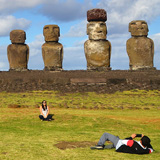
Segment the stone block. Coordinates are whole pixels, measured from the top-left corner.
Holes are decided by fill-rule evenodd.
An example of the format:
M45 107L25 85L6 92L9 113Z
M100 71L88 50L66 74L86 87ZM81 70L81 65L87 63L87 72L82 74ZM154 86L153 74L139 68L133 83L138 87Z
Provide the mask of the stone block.
M107 14L105 10L103 9L90 9L92 10L88 10L87 13L87 20L88 22L93 21L104 21L104 23L107 19Z
M72 83L106 83L106 78L71 78L70 81Z

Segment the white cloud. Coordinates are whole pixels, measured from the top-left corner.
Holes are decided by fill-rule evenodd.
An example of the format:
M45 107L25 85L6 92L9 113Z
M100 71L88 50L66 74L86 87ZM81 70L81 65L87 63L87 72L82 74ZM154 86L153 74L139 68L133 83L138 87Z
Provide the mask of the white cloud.
M42 34L41 35L37 35L35 38L35 41L32 42L28 44L30 48L30 55L31 57L37 55L41 53L41 47L44 42L44 38Z
M155 19L156 17L160 15L160 9L159 11L160 1L158 0L151 0L153 1L147 0L123 0L119 1L115 0L101 0L97 5L98 8L102 8L106 10L108 15L107 14L107 19L108 33L111 34L124 33L128 32L128 25L130 21L135 20L142 20L140 19L147 21L147 23L149 23Z
M87 37L86 39L84 39L80 41L76 41L74 44L75 47L82 46L84 46L85 41L89 40L88 39Z
M32 70L34 69L38 69L43 70L44 66L42 55L42 51L41 46L46 42L44 42L44 38L42 34L36 36L34 41L29 43L28 42L29 48L29 53L30 51L29 55L30 53L29 59L28 68Z
M160 33L156 33L158 34L151 35L150 37L154 42L154 46L156 54L158 51L160 54L160 44L159 46L160 40Z
M9 15L7 16L0 16L0 36L9 36L10 31L14 29L27 29L30 25L31 23L32 22L23 18L17 19L13 16Z
M158 34L151 35L150 37L154 42L154 52L155 50L154 59L154 64L157 69L160 69L160 44L159 46L160 38L160 33L156 33Z
M0 69L6 68L6 64L4 62L0 62Z
M111 35L110 37L109 35L107 39L111 42L112 49L111 50L111 59L110 61L112 70L123 69L129 69L129 60L126 50L126 42L130 37L127 35L120 35L122 36L117 35L117 38L114 34L114 36Z
M59 0L53 1L49 0L51 1L46 1L45 3L39 11L39 12L53 20L60 21L68 22L69 21L78 20L86 16L86 14L87 10L92 8L93 7L92 2L92 0L84 0L84 2L80 2L76 0Z
M0 11L1 15L3 14L7 14L7 15L12 13L18 10L22 10L35 7L38 5L43 4L44 1L45 3L45 0L0 0L0 5L1 3L0 7Z
M72 25L70 29L66 34L62 35L62 39L64 37L81 37L86 36L87 21L85 20L84 20L80 22L79 23L74 25L73 27Z
M135 20L139 20L143 19L144 20L148 22L146 23L150 23L158 16L160 16L160 11L159 7L160 5L160 1L158 0L151 0L153 1L147 0L123 0L119 1L115 0L99 0L101 1L97 4L97 8L102 8L106 10L107 12L107 19L108 19L106 23L107 25L108 35L111 36L111 35L115 37L116 38L121 36L124 34L128 34L128 26L130 21ZM87 21L87 9L85 15L85 20L82 21L72 26L68 32L62 36L71 37L82 37L86 35L86 31L87 25L86 27Z
M0 63L0 69L1 71L5 71L9 70L9 64L7 56L7 45L1 45L0 48L1 53L1 57L0 58L1 58Z
M66 70L78 70L82 69L85 70L87 65L86 62L84 51L84 47L82 46L77 47L79 46L74 47L76 46L72 47L70 47L64 48L64 52L63 67Z

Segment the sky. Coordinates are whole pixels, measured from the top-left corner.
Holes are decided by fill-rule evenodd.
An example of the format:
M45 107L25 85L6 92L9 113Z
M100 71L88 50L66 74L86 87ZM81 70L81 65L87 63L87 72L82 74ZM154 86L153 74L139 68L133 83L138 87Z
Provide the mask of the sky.
M105 9L107 13L107 19L106 23L107 27L107 40L111 41L112 48L110 61L112 70L129 70L129 59L126 50L126 42L131 36L130 32L128 32L128 24L133 20L145 20L148 24L149 30L148 37L154 41L154 67L160 70L160 4L160 0L0 0L0 67L0 71L9 71L9 64L7 56L7 46L11 43L9 35L12 30L17 29L23 29L26 33L26 39L25 43L29 46L30 50L29 56L28 69L33 70L43 70L44 66L41 47L44 42L45 44L43 33L43 26L50 24L57 24L60 28L60 36L59 41L63 46L64 50L63 67L64 70L86 70L86 60L84 52L84 42L89 39L86 33L87 19L87 10L95 8Z

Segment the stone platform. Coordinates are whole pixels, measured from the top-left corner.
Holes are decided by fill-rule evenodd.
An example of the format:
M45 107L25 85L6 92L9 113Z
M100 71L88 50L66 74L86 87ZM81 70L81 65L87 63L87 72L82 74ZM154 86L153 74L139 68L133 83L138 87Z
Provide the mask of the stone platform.
M114 70L105 72L87 71L83 70L65 71L58 71L60 72L50 71L31 70L29 71L18 72L12 71L0 71L0 92L4 91L9 92L20 92L40 90L59 91L64 93L71 92L92 92L92 91L100 93L113 93L117 91L132 90L132 89L155 90L160 90L160 70L146 71L138 71L118 70Z

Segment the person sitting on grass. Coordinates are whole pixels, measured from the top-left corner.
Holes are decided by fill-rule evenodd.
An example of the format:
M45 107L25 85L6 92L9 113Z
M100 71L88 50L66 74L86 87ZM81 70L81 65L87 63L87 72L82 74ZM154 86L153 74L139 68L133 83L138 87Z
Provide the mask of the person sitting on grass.
M39 115L39 117L43 122L43 120L47 121L51 121L52 119L52 115L49 115L49 106L47 106L47 102L44 100L43 99L42 104L40 107L40 111L41 115Z
M116 151L119 152L127 153L138 154L148 154L152 152L153 152L153 148L150 143L151 142L149 138L150 137L145 136L142 134L132 134L131 137L127 138L123 140L118 137L108 133L104 133L101 137L97 145L90 148L93 149L99 149L112 148L116 148ZM114 144L106 146L104 145L106 141L109 141L113 143ZM137 137L141 137L140 141L138 141L132 140Z

